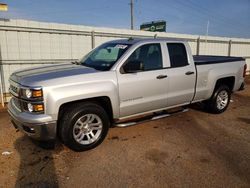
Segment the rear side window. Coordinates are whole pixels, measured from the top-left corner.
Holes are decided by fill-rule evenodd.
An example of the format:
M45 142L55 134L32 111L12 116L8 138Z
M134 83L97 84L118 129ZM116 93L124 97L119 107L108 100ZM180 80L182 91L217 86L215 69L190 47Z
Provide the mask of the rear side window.
M180 43L168 43L167 45L169 53L170 59L171 68L172 67L178 67L187 66L188 64L188 62L186 50L184 45Z

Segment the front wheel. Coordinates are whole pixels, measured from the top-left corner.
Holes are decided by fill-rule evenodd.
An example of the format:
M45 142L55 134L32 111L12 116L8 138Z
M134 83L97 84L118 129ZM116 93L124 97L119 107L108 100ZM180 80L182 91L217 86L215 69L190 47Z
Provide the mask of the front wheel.
M209 100L205 102L205 106L208 111L212 113L218 114L224 112L227 108L230 102L231 94L231 92L228 86L224 85L223 85L219 87L218 87L213 94L213 96Z
M83 103L81 104L73 105L65 112L61 122L60 131L60 136L65 145L71 149L77 151L83 151L91 149L97 146L102 143L107 134L109 127L109 119L107 114L105 110L99 105L95 103Z

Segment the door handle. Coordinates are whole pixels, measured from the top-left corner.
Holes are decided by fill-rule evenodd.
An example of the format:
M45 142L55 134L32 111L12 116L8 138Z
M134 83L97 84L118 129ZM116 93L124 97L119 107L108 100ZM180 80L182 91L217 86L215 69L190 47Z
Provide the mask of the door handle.
M184 74L189 75L194 74L194 72L193 71L189 71Z
M167 75L160 75L155 78L159 79L162 79L167 78Z

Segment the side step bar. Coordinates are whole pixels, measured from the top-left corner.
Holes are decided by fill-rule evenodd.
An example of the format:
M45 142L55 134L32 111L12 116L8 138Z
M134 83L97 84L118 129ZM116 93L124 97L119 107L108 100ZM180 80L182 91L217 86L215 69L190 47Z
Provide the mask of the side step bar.
M128 122L126 122L118 123L114 124L114 126L123 128L124 127L132 126L138 124L154 120L157 120L162 118L169 117L169 116L185 112L186 112L190 109L185 108L172 112L168 112L164 111L160 113L155 113L152 115L151 115L141 118Z

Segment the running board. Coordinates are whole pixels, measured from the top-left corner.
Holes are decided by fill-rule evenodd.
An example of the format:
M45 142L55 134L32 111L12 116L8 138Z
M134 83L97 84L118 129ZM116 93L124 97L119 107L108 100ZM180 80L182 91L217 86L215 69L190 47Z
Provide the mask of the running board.
M155 120L161 119L167 117L178 114L185 112L186 112L190 109L185 108L177 111L171 112L154 113L153 115L144 117L133 121L120 123L117 123L113 126L120 127L126 127L131 126L142 123L150 121Z

